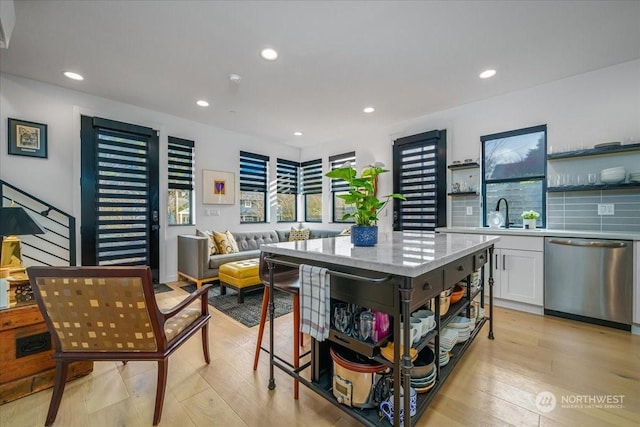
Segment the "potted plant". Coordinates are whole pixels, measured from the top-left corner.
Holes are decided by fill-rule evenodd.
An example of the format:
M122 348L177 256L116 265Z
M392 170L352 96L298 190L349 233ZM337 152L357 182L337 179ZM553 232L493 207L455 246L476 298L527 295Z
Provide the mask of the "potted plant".
M376 196L377 188L377 176L389 170L384 169L384 164L378 162L364 168L359 177L356 170L352 167L350 162L347 162L340 167L325 174L329 178L345 180L349 186L349 194L337 195L347 203L355 207L355 211L344 215L342 220L353 218L356 224L351 228L352 242L357 246L374 246L377 242L377 230L378 213L392 198L406 200L404 196L396 193L385 196L381 200Z
M520 216L523 220L523 228L526 229L535 229L536 227L536 222L540 215L538 212L531 210L529 211L524 211Z

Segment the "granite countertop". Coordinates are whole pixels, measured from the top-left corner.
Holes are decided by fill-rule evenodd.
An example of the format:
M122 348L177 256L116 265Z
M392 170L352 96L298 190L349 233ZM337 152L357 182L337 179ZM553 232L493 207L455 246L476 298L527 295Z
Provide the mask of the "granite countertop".
M640 241L640 233L618 232L606 232L574 230L566 230L544 229L527 230L520 228L511 228L507 229L501 228L479 227L441 227L436 229L436 232L443 233L458 233L488 235L506 235L536 237L555 237L578 238L612 239L619 240L631 240Z
M409 277L416 277L496 243L500 237L477 234L451 234L405 231L380 233L375 247L354 247L349 236L343 236L321 239L260 245L262 251L351 267Z

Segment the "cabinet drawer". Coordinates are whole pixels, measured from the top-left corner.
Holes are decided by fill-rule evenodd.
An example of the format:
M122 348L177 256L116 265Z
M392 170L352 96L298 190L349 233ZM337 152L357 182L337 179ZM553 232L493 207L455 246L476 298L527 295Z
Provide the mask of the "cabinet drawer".
M468 276L470 274L473 272L474 256L468 256L464 258L453 263L447 265L444 269L444 288L447 289L451 287Z
M486 249L481 251L474 254L473 259L474 259L473 266L474 264L473 270L475 271L482 267L488 260L488 249L487 251Z
M430 299L440 294L444 289L442 271L436 271L414 279L413 284L413 291L411 301L411 311L426 303Z

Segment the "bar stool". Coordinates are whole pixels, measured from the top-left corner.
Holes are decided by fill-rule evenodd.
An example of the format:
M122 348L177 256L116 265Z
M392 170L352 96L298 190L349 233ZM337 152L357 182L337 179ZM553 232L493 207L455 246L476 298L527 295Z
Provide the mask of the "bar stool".
M293 334L294 340L293 347L293 364L288 364L295 369L299 368L300 350L300 346L303 345L302 340L303 335L300 331L300 304L299 291L300 289L298 269L281 266L277 266L278 272L274 271L274 279L273 288L291 294L293 299ZM267 314L270 293L268 264L264 259L264 253L260 254L259 275L264 285L264 289L259 328L254 358L254 364L253 369L257 371L260 353L262 349L262 342ZM299 382L294 379L294 399L298 400L299 390Z

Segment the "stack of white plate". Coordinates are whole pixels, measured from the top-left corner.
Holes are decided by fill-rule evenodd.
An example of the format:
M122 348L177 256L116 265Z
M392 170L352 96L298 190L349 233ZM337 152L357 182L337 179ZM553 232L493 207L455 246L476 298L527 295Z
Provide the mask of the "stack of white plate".
M440 352L439 363L441 367L445 366L449 362L450 358L449 351L445 352L442 351Z
M475 325L475 319L470 319L466 317L458 316L452 318L449 324L451 328L457 329L458 335L457 343L462 343L468 340Z
M615 184L620 183L624 181L626 177L626 168L622 167L617 167L605 169L602 170L600 174L600 182L607 184Z
M474 271L471 276L471 286L474 291L477 287L478 287L480 279L480 271L478 270L476 271Z
M453 328L446 327L442 331L440 338L440 352L448 352L454 347L458 340L459 333L457 329Z
M640 182L640 171L636 171L638 172L630 172L629 175L629 181L632 182Z

